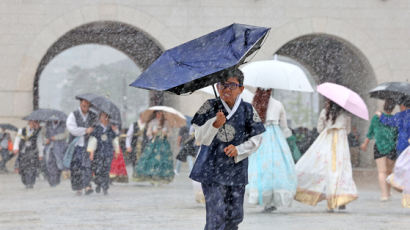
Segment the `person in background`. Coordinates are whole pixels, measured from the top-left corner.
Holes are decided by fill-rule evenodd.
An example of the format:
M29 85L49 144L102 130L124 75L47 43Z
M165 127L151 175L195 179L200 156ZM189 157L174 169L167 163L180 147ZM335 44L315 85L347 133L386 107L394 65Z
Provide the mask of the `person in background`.
M264 208L263 212L271 212L275 210L279 207L290 207L296 192L296 184L297 180L295 170L295 165L290 148L287 143L286 138L291 137L291 132L287 125L286 112L281 102L278 101L271 97L271 89L267 89L257 88L252 104L258 113L267 130L263 134L263 140L257 151L249 157L248 175L249 181L247 188L249 191L249 203L262 205Z
M169 183L174 179L173 160L173 156L169 142L167 137L169 128L168 123L165 119L162 111L154 111L152 118L147 124L147 135L149 140L140 159L139 158L136 166L134 180L137 181L148 181L155 185L165 183Z
M185 126L181 128L180 127L177 143L178 146L180 151L176 157L175 171L174 171L176 175L179 175L182 162L188 162L189 167L189 171L191 171L193 166L193 159L196 155L197 148L195 146L194 129L191 125L190 127Z
M6 164L13 156L14 155L10 153L9 148L9 143L11 140L10 134L3 128L2 127L2 131L0 134L0 154L1 158L0 167L0 172L8 172L7 167L6 169Z
M91 163L89 155L86 149L88 143L89 135L93 132L94 128L93 127L97 121L97 117L95 113L89 110L90 106L90 102L82 98L75 97L80 100L80 107L76 110L69 114L66 122L66 126L70 134L70 142L77 140L70 166L71 174L71 184L72 188L76 193L78 195L82 195L82 190L84 189L85 194L88 195L92 193L93 191L91 184L92 174Z
M146 133L145 123L143 123L140 115L140 117L137 122L132 123L127 131L126 146L127 157L127 161L131 162L133 170L133 177L137 177L135 171L136 165L142 154L148 141L148 139Z
M111 164L113 157L114 153L116 158L120 153L119 141L118 138L119 132L118 128L114 125L110 125L108 113L101 112L99 116L99 123L94 129L90 136L87 148L87 152L89 152L89 156L91 161L93 161L94 168L95 180L94 181L96 185L95 189L96 193L100 193L102 188L104 195L108 195L108 191L110 182L110 174Z
M358 167L360 162L360 143L359 141L360 135L357 130L356 126L352 126L352 130L348 135L348 141L350 149L351 157L351 162L353 167Z
M391 195L390 191L390 187L386 180L387 176L391 174L394 164L394 162L397 156L395 148L396 147L397 133L397 128L387 126L381 123L378 116L374 115L371 121L370 127L369 127L366 139L360 147L362 151L366 151L369 143L371 139L375 138L374 151L374 158L376 162L378 173L378 180L381 192L380 200L385 201L389 200ZM395 105L394 101L390 99L386 99L384 105L384 112L385 116L391 117L391 114L394 109Z
M40 166L40 161L43 157L43 153L44 147L43 143L44 139L44 133L41 128L38 121L29 120L27 126L18 130L18 133L15 139L13 152L18 155L16 160L15 167L16 171L20 174L22 182L27 189L32 189L36 181L37 172Z
M65 126L65 122L55 121L50 121L46 123L45 131L46 129L45 136L45 157L44 157L47 169L48 175L48 181L51 187L57 186L60 182L61 172L67 169L63 165L63 159L67 146L68 131L67 131Z
M385 125L392 127L396 127L398 131L396 150L397 155L400 155L409 145L408 139L410 138L410 97L403 97L399 103L401 112L397 113L393 116L388 116L383 114L379 111L376 112L376 115L380 117L380 122Z
M358 198L356 186L353 180L348 141L347 136L351 128L351 118L345 110L334 102L327 100L325 105L325 109L321 111L317 127L320 135L296 164L296 171L298 179L298 185L295 200L310 205L315 206L319 202L323 200L327 200L328 211L331 212L336 208L340 210L346 209L346 204Z

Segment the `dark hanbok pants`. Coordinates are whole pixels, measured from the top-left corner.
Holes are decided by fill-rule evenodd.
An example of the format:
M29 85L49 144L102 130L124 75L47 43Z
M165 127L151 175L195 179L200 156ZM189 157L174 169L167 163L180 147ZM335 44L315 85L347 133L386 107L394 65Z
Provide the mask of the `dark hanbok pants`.
M55 186L59 184L60 182L61 175L61 171L58 166L57 164L57 160L55 156L56 153L50 152L46 163L47 167L48 177L48 181L51 186ZM51 151L53 151L52 148Z
M243 218L243 206L245 189L245 185L229 186L214 183L210 184L206 184L202 183L202 187L205 198L206 204L206 221L205 230L234 230L238 229L238 225L242 222Z
M93 161L93 165L95 176L95 177L94 181L96 185L101 187L104 190L108 190L110 181L110 177L109 177L113 155L114 154L112 154L108 156L101 155L103 156L97 154L99 153L97 152Z
M21 177L22 183L27 186L32 186L35 184L36 180L37 173L39 168L39 161L37 153L19 153L18 163L19 169L19 173Z
M1 157L2 159L0 163L0 169L4 169L6 168L6 164L13 156L14 155L10 154L7 148L5 150L4 148L0 150Z
M87 152L85 147L76 146L73 155L70 167L71 175L71 181L72 189L75 190L80 190L89 186L91 186L92 173L91 166L91 161L89 157L89 153Z

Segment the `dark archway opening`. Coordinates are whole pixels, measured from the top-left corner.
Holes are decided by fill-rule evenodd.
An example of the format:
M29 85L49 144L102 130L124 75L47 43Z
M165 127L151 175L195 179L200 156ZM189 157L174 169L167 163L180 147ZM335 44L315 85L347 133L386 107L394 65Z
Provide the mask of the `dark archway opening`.
M61 52L72 47L84 44L95 44L106 45L117 49L127 55L139 67L144 70L162 54L163 50L157 42L147 34L135 27L121 22L105 21L100 21L83 25L70 31L65 34L52 45L42 59L36 71L33 90L33 106L36 110L39 106L39 79L43 70L50 61ZM150 105L158 105L163 103L164 97L162 92L150 92Z

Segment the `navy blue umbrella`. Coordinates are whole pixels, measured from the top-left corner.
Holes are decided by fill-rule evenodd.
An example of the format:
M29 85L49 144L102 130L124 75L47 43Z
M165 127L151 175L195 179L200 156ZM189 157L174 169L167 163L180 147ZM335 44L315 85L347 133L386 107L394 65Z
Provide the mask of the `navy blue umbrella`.
M145 89L172 92L179 95L193 92L196 90L218 82L222 80L221 74L226 70L237 66L243 63L247 57L260 47L264 38L270 29L269 28L238 24L233 24L173 48L166 51L133 82L131 86Z

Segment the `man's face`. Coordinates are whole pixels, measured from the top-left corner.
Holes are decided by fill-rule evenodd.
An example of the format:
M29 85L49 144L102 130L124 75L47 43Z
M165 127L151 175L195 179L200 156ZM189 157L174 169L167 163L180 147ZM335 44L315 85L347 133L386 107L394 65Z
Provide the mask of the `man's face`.
M234 104L236 99L239 94L241 94L244 88L243 86L239 86L239 82L238 82L237 78L231 77L226 80L228 81L222 82L217 84L218 92L222 100L223 100L230 106Z
M80 103L80 107L82 112L84 113L88 113L90 105L90 102L89 102L85 100L81 100Z

